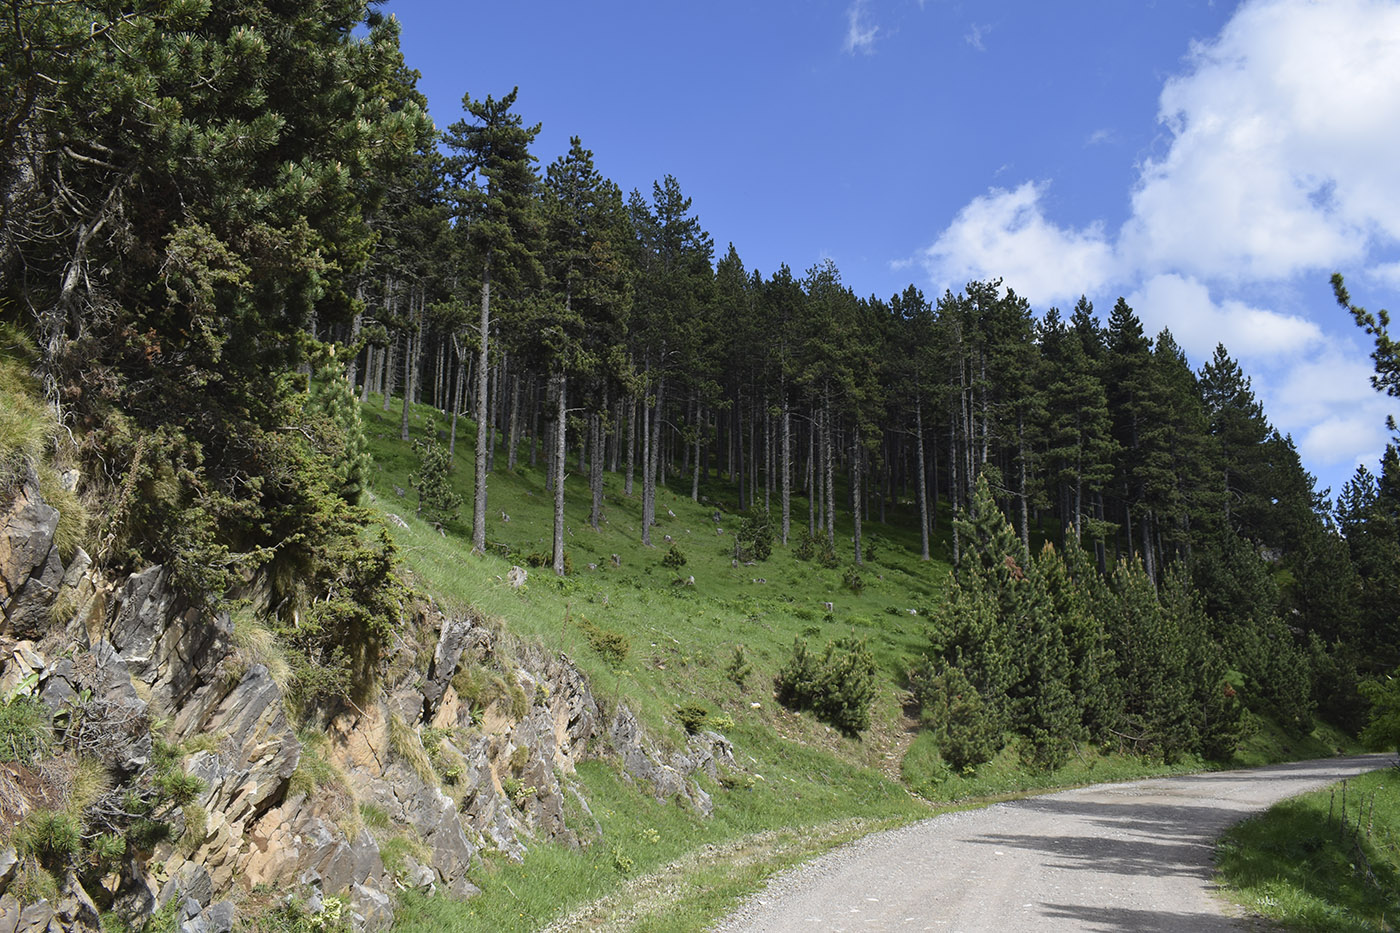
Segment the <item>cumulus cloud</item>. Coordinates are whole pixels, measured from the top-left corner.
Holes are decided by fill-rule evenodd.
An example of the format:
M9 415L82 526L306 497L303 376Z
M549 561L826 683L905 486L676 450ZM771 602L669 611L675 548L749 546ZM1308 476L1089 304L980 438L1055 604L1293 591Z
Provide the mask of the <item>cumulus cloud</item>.
M878 25L868 23L867 18L868 0L854 0L847 10L848 28L843 50L850 54L873 54L876 38L879 31Z
M1166 154L1146 161L1132 196L1132 213L1119 246L1131 263L1148 271L1170 269L1230 281L1269 280L1307 270L1328 269L1363 258L1371 244L1400 239L1400 178L1386 154L1400 149L1400 5L1369 0L1316 3L1309 0L1268 0L1243 5L1214 41L1193 45L1185 73L1168 81L1161 93L1158 118L1171 136Z
M939 238L921 254L921 260L939 294L946 288L956 291L971 280L999 277L1035 305L1072 300L1082 293L1094 291L1110 279L1113 253L1099 225L1080 230L1060 227L1047 220L1040 205L1046 186L1027 181L1013 190L995 188L966 205Z
M1225 285L1275 280L1361 262L1376 248L1400 244L1400 177L1389 154L1400 153L1400 15L1400 5L1376 0L1260 0L1242 5L1215 40L1192 46L1184 73L1167 81L1160 95L1158 118L1169 132L1164 154L1144 160L1131 194L1131 215L1111 243L1098 228L1040 240L1053 255L1021 262L1032 267L1054 265L1066 244L1078 256L1085 238L1092 239L1096 258L1111 244L1123 282L1131 285L1156 274L1175 273ZM935 264L951 280L973 277L999 267L1008 233L1023 231L1022 244L1036 246L1030 233L1055 229L1034 204L1028 225L982 236L988 253L949 251L947 241L960 239L970 222L998 205L1024 212L1044 186L1027 183L1011 192L994 192L967 205L934 245L934 254L967 261L962 272ZM1399 263L1381 273L1400 282ZM1089 137L1090 146L1110 138L1102 130ZM1002 212L1018 225L1029 215ZM1077 290L1091 290L1096 281L1087 279Z
M1177 342L1195 360L1209 359L1217 344L1223 343L1233 356L1244 360L1267 359L1298 352L1319 346L1323 338L1320 328L1308 319L1251 306L1234 298L1216 302L1206 285L1192 278L1173 273L1151 276L1127 299L1150 333L1169 328Z

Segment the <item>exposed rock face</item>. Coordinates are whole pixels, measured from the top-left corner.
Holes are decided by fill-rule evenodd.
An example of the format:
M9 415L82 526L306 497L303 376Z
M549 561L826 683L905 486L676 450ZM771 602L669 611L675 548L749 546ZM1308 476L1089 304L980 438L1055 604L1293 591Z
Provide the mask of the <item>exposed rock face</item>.
M54 539L60 513L42 500L37 477L31 469L21 484L13 501L0 510L0 609L3 613L4 633L23 639L38 639L49 629L49 612L63 578L63 568Z
M379 931L393 923L392 892L401 886L467 897L476 892L466 872L485 847L519 859L532 839L578 844L563 815L576 763L591 757L616 756L629 777L657 797L679 796L706 814L712 803L692 776L734 763L727 741L712 733L692 737L684 751L659 751L627 707L618 707L607 724L585 678L566 656L509 644L478 618L419 607L403 627L408 636L384 662L380 697L307 724L316 748L306 747L287 717L283 690L265 666L240 659L232 620L175 590L165 569L156 565L117 581L103 580L80 550L65 570L53 542L59 514L43 502L32 474L9 502L0 502L0 690L36 695L57 715L66 748L101 761L118 788L150 788L158 755L151 728L179 755L179 768L200 780L196 800L162 812L175 832L148 852L129 852L121 869L92 892L105 908L135 922L173 901L179 929L193 933L229 933L237 920L229 895L261 885L297 896L314 912L335 896L359 929ZM21 903L10 889L15 865L13 850L0 854L0 933L98 930L98 907L75 875L62 879L57 902ZM310 779L296 780L306 756L320 763ZM426 672L416 664L429 643L433 648ZM380 845L398 839L390 865Z

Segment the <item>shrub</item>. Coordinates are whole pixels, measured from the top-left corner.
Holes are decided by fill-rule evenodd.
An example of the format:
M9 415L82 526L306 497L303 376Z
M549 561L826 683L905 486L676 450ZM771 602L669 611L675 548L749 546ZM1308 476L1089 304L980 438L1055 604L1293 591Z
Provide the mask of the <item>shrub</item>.
M663 566L673 571L677 571L687 563L687 559L682 551L673 543L663 557L662 562Z
M875 661L864 641L844 636L828 643L820 659L813 655L801 639L795 641L792 655L779 674L775 685L779 701L793 709L810 709L821 719L848 735L854 735L869 727L871 706L876 692Z
M821 663L820 696L816 710L819 716L846 734L852 736L869 727L870 709L876 694L876 669L873 656L864 641L847 636L828 644Z
M677 720L689 735L698 733L707 720L709 714L707 709L702 705L695 703L687 703L677 707Z
M742 519L735 538L736 557L741 560L765 561L771 554L773 538L771 519L767 509L752 509Z
M777 698L782 704L796 710L810 709L814 703L817 676L816 672L817 662L808 650L806 641L800 638L795 640L792 653L775 680L775 690Z
M858 571L855 567L850 567L845 572L843 576L843 585L854 593L858 595L863 591L864 583L863 579Z
M205 782L196 776L173 771L156 776L155 783L163 798L177 806L183 806L195 800L205 789Z
M506 795L517 808L523 808L538 792L538 788L532 785L526 785L520 778L513 776L507 776L502 781L502 787Z
M72 815L62 811L41 809L30 812L15 830L13 841L18 854L22 857L32 857L45 868L51 871L71 863L78 855L82 848L82 835L77 819Z
M624 634L598 626L584 618L580 618L578 625L580 631L593 650L612 667L618 667L624 662L630 650L630 642Z
M833 568L837 566L839 562L832 541L823 533L813 534L807 531L803 531L793 555L799 559L814 561L824 567Z
M925 725L932 730L943 758L954 770L966 772L992 759L1001 747L1000 735L994 715L976 689L958 667L946 666L933 675L928 672L915 678L914 693L920 704Z
M1362 740L1369 746L1378 750L1394 751L1400 748L1400 669L1382 679L1361 683L1358 689L1362 696L1371 703L1370 719L1361 736Z

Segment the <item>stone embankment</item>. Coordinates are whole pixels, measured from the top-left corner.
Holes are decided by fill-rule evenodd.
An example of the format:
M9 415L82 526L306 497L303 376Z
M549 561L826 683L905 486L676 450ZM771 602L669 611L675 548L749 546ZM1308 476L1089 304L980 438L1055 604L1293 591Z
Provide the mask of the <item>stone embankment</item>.
M443 612L425 599L405 607L400 634L382 660L373 700L343 704L293 724L275 654L250 620L209 609L178 591L161 565L111 580L80 550L65 563L54 541L59 513L44 502L32 475L0 509L0 700L37 697L54 719L54 745L32 760L0 764L0 933L99 930L99 911L112 911L133 924L163 909L185 933L228 932L240 913L279 906L289 897L312 913L331 907L349 913L357 929L378 930L392 923L394 893L407 887L465 897L475 892L468 873L486 850L519 859L535 840L580 844L564 817L566 798L588 807L571 778L579 761L606 756L626 775L658 797L681 796L703 813L712 805L694 775L734 763L726 740L712 733L692 737L685 749L667 752L650 740L632 712L620 704L606 715L583 674L567 657L516 644L483 618ZM144 817L168 823L169 832L145 849L130 844L118 864L99 877L68 869L47 896L27 902L26 860L11 842L26 816L49 809L73 808L76 793L83 793L81 823L90 830ZM169 787L172 772L186 780L189 800L172 802L152 788ZM78 787L95 769L101 776L98 792Z

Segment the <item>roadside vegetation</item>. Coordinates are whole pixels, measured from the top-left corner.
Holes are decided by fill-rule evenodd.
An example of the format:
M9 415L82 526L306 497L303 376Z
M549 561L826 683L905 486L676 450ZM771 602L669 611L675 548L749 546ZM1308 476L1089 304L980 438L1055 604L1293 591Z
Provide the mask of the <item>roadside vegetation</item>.
M1345 781L1330 788L1282 802L1261 815L1238 825L1223 838L1217 849L1218 876L1234 901L1290 930L1348 933L1394 929L1400 914L1400 768L1393 767Z

